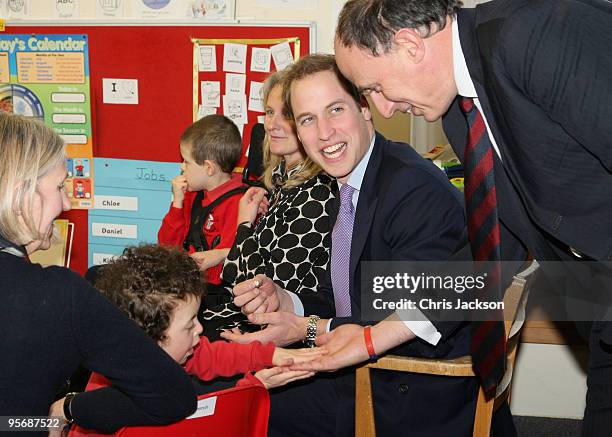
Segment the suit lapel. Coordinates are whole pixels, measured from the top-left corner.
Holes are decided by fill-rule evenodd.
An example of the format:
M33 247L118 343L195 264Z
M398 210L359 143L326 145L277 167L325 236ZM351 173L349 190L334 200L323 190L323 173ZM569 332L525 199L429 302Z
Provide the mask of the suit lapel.
M358 203L355 215L355 219L351 244L350 265L350 277L352 282L360 279L354 277L359 262L366 242L370 235L370 230L378 202L377 183L378 174L382 158L382 149L384 146L384 138L377 133L372 152L365 173L360 190ZM351 291L356 288L351 283Z

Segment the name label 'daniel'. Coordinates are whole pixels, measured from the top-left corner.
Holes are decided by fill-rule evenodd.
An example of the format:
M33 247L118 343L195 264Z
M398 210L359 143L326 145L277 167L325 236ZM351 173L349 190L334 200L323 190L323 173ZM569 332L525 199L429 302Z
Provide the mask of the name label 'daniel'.
M138 197L119 196L97 195L94 198L94 208L97 209L115 210L138 211Z
M137 225L118 224L100 223L92 223L92 236L104 237L117 238L122 238L137 239Z

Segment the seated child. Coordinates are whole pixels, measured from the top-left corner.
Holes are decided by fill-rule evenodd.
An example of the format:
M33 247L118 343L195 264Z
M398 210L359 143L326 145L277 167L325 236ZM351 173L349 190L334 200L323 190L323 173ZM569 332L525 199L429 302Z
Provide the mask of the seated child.
M310 360L321 354L317 349L288 349L276 348L272 342L264 345L258 342L247 344L229 343L224 341L210 342L205 336L200 337L203 328L196 317L204 285L197 265L184 251L168 246L144 245L126 248L122 256L112 261L102 270L95 286L132 319L176 361L184 367L187 372L203 380L209 380L219 376L231 376L245 372L245 377L237 382L236 386L258 384L270 388L280 386L292 381L313 376L310 372L292 371L285 367L265 368L272 366L285 366ZM110 385L101 374L93 373L87 386L86 391ZM101 435L78 427L71 431L71 437ZM257 371L253 376L250 371Z
M180 138L180 150L183 160L181 167L182 174L172 180L173 200L169 211L164 218L158 234L158 243L166 245L180 246L188 250L202 271L207 271L207 281L209 285L209 295L221 282L221 272L225 258L233 245L236 233L239 202L247 187L242 184L240 175L231 174L240 159L242 148L242 142L239 130L231 120L222 115L209 115L197 121L188 127Z

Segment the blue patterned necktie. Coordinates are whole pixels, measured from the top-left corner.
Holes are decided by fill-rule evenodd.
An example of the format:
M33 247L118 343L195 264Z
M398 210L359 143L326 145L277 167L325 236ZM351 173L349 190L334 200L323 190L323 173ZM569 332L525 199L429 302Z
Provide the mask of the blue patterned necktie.
M340 190L340 206L336 222L332 232L331 267L331 278L333 287L336 316L341 317L351 316L350 283L349 271L350 263L351 244L355 214L352 199L355 189L347 184L343 184Z

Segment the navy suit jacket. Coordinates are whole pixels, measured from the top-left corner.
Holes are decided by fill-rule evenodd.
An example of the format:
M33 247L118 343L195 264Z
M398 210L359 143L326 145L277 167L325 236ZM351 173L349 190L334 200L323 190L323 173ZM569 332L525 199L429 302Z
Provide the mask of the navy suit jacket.
M467 244L466 222L462 194L450 184L445 175L429 161L422 158L408 144L394 143L377 134L361 187L355 217L350 255L350 288L352 316L341 318L335 317L334 303L330 263L328 265L326 278L315 292L301 291L300 298L304 304L306 314L316 314L326 318L333 317L331 329L344 323L371 324L376 322L361 320L361 261L445 261ZM401 346L392 353L397 353L429 357L467 354L467 342L464 335L458 336L461 340L457 342L454 334L463 323L436 323L436 327L448 341L434 347L419 339ZM338 203L333 216L335 221Z
M352 317L332 319L332 329L344 323L370 324L375 323L361 320L361 262L374 260L391 261L446 261L467 243L467 237L463 196L433 164L419 156L409 145L392 142L377 134L361 187L355 217L350 255L350 288ZM470 424L473 418L477 385L473 378L450 378L393 372L374 372L372 376L378 434L383 435L395 435L402 429L410 429L411 435L418 436L446 435L471 436ZM427 357L454 357L469 354L469 326L464 323L436 323L436 327L444 336L435 348L419 338L401 345L388 353ZM329 263L326 276L316 292L301 291L300 296L307 314L317 314L323 317L334 317L334 302Z
M501 231L502 260L521 260L529 252L538 260L575 261L579 259L572 252L582 253L582 259L612 261L612 82L610 76L612 69L612 3L599 0L495 0L472 9L460 9L457 18L460 40L468 68L486 117L501 154L501 160L495 154L495 175ZM466 141L467 125L456 99L443 118L444 130L458 156L462 159ZM567 265L562 274L580 282L567 288L569 293L591 293L588 274L583 279L575 265ZM543 271L551 276L556 273L546 264ZM612 329L606 329L607 342L612 342ZM507 283L514 271L504 271Z

